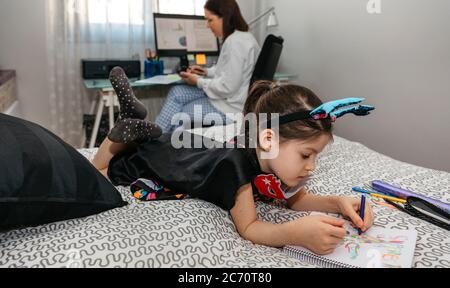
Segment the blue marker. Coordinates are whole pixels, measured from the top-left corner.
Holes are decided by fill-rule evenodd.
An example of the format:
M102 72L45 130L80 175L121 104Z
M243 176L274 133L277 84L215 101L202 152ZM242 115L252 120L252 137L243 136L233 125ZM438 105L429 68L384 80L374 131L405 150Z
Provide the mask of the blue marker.
M352 189L353 191L362 193L369 194L369 195L373 193L375 193L361 188L359 187L353 187Z
M384 195L394 197L396 197L391 195L391 194L379 192L376 192L368 190L358 187L353 187L352 190L356 192L372 195L370 194L374 194Z
M360 213L360 217L364 222L364 218L365 202L365 195L363 195L361 196ZM359 227L358 229L358 234L361 235L362 233L361 229Z

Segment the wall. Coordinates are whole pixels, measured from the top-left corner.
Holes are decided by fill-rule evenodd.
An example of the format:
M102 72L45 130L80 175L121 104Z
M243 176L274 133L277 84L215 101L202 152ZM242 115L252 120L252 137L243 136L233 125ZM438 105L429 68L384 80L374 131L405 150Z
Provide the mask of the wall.
M375 105L378 109L369 117L362 118L350 117L337 121L336 134L352 140L360 142L377 151L402 161L450 172L450 1L446 0L425 1L421 0L382 0L382 13L378 15L369 15L366 10L367 0L263 0L262 9L275 5L280 26L270 32L281 35L286 39L285 47L279 69L285 72L297 73L300 83L312 89L325 100L349 97L365 97L367 103Z
M237 2L241 10L243 16L247 22L249 22L257 16L256 13L260 11L259 10L260 6L258 4L259 0L237 0Z
M46 42L45 7L45 0L0 0L0 66L4 69L11 69L16 70L17 76L17 91L23 117L27 119L48 127L50 122L48 103L48 82L46 77L47 65Z

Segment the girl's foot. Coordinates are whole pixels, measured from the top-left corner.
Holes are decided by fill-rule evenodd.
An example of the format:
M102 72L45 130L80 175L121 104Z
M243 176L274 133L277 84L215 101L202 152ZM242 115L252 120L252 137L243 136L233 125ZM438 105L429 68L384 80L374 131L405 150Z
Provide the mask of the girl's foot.
M118 97L120 107L119 120L124 119L145 119L147 115L147 111L145 107L135 96L132 89L129 84L128 79L124 71L121 67L115 67L110 73L110 80L113 87Z
M156 124L147 121L136 119L122 119L117 122L115 127L113 128L108 136L108 139L115 143L127 144L135 142L139 143L147 140L157 138L162 135L162 131L160 127Z

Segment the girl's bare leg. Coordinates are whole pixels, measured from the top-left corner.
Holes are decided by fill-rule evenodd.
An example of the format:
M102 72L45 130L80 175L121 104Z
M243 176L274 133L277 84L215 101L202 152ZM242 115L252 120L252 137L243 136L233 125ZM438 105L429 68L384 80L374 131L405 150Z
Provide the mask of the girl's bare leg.
M110 161L114 156L120 152L127 150L127 149L131 146L127 144L123 144L115 143L106 138L101 145L99 149L92 162L92 163L102 174L106 172L109 165Z

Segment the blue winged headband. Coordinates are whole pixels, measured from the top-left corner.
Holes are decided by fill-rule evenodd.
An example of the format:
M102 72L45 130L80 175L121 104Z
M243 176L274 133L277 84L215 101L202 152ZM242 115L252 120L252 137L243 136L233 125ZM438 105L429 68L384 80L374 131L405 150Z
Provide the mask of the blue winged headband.
M364 101L364 98L346 98L344 99L336 100L328 102L311 111L305 111L297 112L285 115L279 117L279 125L287 124L294 121L310 119L318 120L325 119L329 118L333 123L339 118L347 114L353 114L359 116L364 116L369 115L371 111L375 110L374 106L367 105L363 105L355 106L339 109L340 108L353 105L358 104Z

